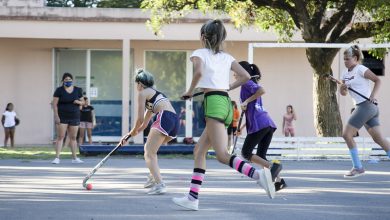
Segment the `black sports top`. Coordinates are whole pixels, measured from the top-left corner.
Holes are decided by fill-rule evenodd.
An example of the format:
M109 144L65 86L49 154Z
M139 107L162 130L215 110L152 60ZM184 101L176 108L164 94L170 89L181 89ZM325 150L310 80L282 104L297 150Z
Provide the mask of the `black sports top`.
M154 110L157 104L163 101L168 100L168 98L162 93L152 88L156 92L151 99L147 100L146 99L145 106L146 108L154 113L157 113Z

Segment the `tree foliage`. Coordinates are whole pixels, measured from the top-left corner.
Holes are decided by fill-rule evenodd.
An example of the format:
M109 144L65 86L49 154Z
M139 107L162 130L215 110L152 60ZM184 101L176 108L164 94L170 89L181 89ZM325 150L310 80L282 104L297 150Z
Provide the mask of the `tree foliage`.
M303 40L307 43L350 43L362 38L372 38L374 43L384 43L390 41L390 5L387 0L143 0L141 7L150 10L151 16L148 24L155 34L160 34L161 26L170 23L196 9L204 13L214 14L223 18L228 17L235 27L239 29L246 27L254 27L264 31L275 31L279 37L279 41L289 41L295 32L300 31ZM313 103L313 110L315 117L315 125L318 136L340 136L342 132L342 126L336 94L337 86L324 78L328 74L332 74L331 65L339 49L335 48L306 48L306 55L313 70ZM372 51L375 56L383 57L385 49Z
M89 7L108 8L140 8L140 7L142 0L46 0L46 5L50 7Z
M97 7L102 8L140 8L142 0L101 0L97 5Z
M390 5L388 0L344 0L340 1L316 0L231 0L144 0L141 7L151 11L151 17L149 24L155 33L159 33L162 25L169 23L178 18L184 16L194 9L198 9L204 13L210 12L222 15L227 15L231 20L236 28L253 27L253 26L265 31L275 31L278 35L281 41L289 40L297 30L301 30L303 39L307 42L346 43L353 41L360 38L374 37L376 43L385 42L389 42L390 36Z
M98 0L47 0L46 2L46 6L51 7L95 7L98 2Z
M186 82L186 51L147 51L145 54L145 68L153 74L155 78L155 81L159 83L156 85L158 90L163 92L166 95L172 100L180 100L180 94L184 93L184 86ZM183 91L178 91L178 88L183 88Z

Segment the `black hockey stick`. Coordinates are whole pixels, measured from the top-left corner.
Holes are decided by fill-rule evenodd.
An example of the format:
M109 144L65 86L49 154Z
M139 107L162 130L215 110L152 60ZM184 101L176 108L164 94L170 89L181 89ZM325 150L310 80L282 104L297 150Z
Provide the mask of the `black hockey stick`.
M203 93L205 92L199 92L194 94L190 97L191 96L183 96L182 95L181 100L186 100L191 98L194 97L201 95L205 94Z
M357 91L350 87L348 87L349 90L355 93L365 99L369 101L371 101L370 99ZM332 75L328 74L327 73L327 77L332 81L337 83L338 84L344 84L341 81L333 77ZM378 103L374 101L373 104L377 105Z
M243 117L245 112L243 111L242 110L240 117L237 129L237 133L239 133L241 130L241 125ZM234 142L234 144L230 153L231 154L233 154L235 151L236 146L238 138L238 135L236 135Z

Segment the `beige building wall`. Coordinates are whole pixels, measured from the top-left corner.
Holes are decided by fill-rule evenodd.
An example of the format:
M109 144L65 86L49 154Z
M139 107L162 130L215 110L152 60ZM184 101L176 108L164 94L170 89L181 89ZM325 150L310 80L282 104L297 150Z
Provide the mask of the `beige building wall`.
M51 144L53 127L52 112L50 103L55 85L53 85L53 48L88 49L122 49L124 39L130 39L130 46L134 54L134 67L143 67L145 50L182 50L191 51L200 47L199 38L199 29L204 21L219 16L211 15L205 15L196 11L187 16L178 23L174 23L163 28L164 37L156 37L145 25L145 21L149 18L149 14L137 9L60 8L52 8L42 7L43 0L6 0L0 2L0 74L1 78L0 95L0 110L4 111L7 102L13 102L21 121L16 132L16 144ZM256 48L254 52L254 61L260 68L263 74L261 84L265 88L264 105L279 128L275 135L282 136L281 129L282 118L287 104L292 104L297 112L296 131L298 136L315 136L313 109L313 81L312 71L306 57L304 49L264 48ZM247 60L248 54L248 42L274 42L278 39L270 32L260 32L254 29L235 30L231 24L226 24L228 35L225 47L226 51L230 53L238 60ZM378 96L381 113L380 118L385 136L390 136L390 105L386 96L390 91L389 73L390 60L388 55L385 60L386 70ZM352 106L351 97L339 97L341 115L344 122L348 119ZM345 70L341 57L337 56L332 67L336 77L340 71ZM230 92L233 100L239 100L239 89ZM293 42L302 42L301 36L297 32L292 39ZM5 133L0 132L1 144ZM135 88L129 88L136 94ZM132 106L131 112L137 106ZM364 131L361 135L367 135Z
M52 140L52 131L53 127L52 114L50 103L53 92L52 54L52 48L121 49L122 41L80 40L19 39L9 39L1 38L0 43L0 72L2 84L0 88L0 108L3 112L8 102L13 102L18 115L21 119L21 124L17 127L16 136L16 144L49 144ZM311 69L305 55L305 49L263 48L257 48L254 52L254 61L260 68L263 75L261 83L267 92L264 96L264 105L279 128L274 136L282 136L281 128L282 118L287 104L293 104L299 119L295 122L297 136L315 136L313 109L313 87ZM144 67L144 54L146 50L193 50L200 47L200 43L196 41L141 41L133 40L130 45L134 52L134 67ZM385 77L381 77L382 85L378 95L379 104L381 112L380 118L385 136L390 136L390 105L386 96L390 91L389 68L386 69ZM247 59L247 42L234 41L227 41L224 48L235 57L238 61ZM352 105L350 97L340 97L339 98L341 116L344 122L348 119ZM336 56L333 66L333 71L337 77L340 68L345 69L342 62L340 66L340 57ZM239 100L239 89L230 92L233 100ZM387 67L390 65L388 56L385 61ZM0 132L0 140L4 139L4 133ZM360 135L368 135L362 131Z
M62 40L32 39L0 39L0 73L1 77L0 96L0 109L3 113L7 103L10 102L14 103L16 112L22 121L16 130L16 144L47 144L51 143L53 126L52 115L52 110L50 104L54 90L53 85L52 60L52 48L110 48L121 49L121 41L84 41ZM3 144L4 132L0 132L1 145Z
M3 113L7 103L10 102L14 103L16 112L21 120L20 124L16 130L16 144L24 144L49 143L51 133L50 131L51 125L49 122L51 117L50 106L49 106L52 88L51 65L51 48L43 46L36 41L16 40L0 39L0 66L1 82L0 92L1 96L0 103L0 107ZM3 131L0 136L2 141L4 137Z

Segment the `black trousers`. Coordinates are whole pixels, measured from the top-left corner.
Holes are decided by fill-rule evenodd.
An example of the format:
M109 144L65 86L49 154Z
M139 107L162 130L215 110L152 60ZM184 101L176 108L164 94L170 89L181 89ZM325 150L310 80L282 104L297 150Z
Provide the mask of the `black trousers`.
M253 156L253 150L257 144L257 148L256 155L266 160L266 154L267 152L273 136L273 134L276 129L272 127L266 127L254 133L250 134L249 133L245 139L242 149L242 156L249 161L250 161L252 156Z

